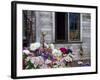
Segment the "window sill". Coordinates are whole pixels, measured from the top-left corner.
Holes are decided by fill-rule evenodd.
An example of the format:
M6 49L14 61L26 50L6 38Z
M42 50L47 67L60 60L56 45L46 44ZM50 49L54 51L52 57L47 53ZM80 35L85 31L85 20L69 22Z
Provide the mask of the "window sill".
M81 41L77 41L79 42L55 42L52 44L82 44L84 42Z

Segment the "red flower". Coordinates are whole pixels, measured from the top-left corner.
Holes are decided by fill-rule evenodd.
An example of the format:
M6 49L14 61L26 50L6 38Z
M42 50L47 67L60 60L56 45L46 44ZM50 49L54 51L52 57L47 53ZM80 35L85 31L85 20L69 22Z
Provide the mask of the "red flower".
M68 54L68 49L64 48L60 48L60 49L63 54Z

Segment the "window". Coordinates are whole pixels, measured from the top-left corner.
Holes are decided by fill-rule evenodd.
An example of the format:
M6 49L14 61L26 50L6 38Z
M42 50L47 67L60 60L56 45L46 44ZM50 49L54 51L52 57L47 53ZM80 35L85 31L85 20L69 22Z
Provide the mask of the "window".
M55 41L58 42L79 42L80 40L80 36L81 38L80 33L80 13L68 13L60 12L56 12L55 15L55 28L56 26L55 31Z
M56 40L61 41L65 40L65 13L63 13L57 12L56 15L56 24L57 22L56 27L57 25L56 30Z
M69 13L69 41L80 41L80 14L78 13Z

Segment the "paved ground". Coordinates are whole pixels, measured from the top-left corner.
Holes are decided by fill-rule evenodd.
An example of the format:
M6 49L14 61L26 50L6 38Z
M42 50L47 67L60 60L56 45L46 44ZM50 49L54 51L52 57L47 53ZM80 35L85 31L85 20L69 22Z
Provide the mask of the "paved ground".
M78 64L78 61L73 61L73 62L68 64L68 67L80 67L87 66L91 66L91 61L89 60L82 60L83 64Z

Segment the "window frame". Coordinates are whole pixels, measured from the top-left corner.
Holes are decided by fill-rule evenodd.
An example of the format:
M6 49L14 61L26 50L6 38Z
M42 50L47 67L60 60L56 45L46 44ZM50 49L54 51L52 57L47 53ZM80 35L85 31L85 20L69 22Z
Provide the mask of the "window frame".
M68 22L67 22L68 28L66 29L66 23L65 23L65 30L67 30L67 31L65 31L65 33L67 35L67 37L65 36L65 40L61 41L60 40L56 40L56 19L55 19L56 17L55 17L55 14L56 12L53 12L52 17L53 17L52 22L53 22L53 30L52 31L53 31L53 39L52 39L54 44L57 43L57 44L60 44L60 43L63 44L63 43L65 44L65 43L82 43L82 14L81 13L79 13L80 14L80 40L79 41L71 41L71 40L69 40L69 14L70 12L67 12L68 13L67 19L68 18ZM68 31L68 32L67 31ZM67 32L67 33L66 33Z
M53 23L55 22L55 28L54 26L55 30L55 42L65 43L67 41L65 40L69 40L66 38L66 35L64 40L57 40L57 34L56 36L57 30L57 25L56 27L57 23L56 18L57 18L55 14L55 21ZM65 24L65 36L66 34L66 28L68 24L68 21L66 26L66 23ZM53 12L56 14L58 12ZM66 22L66 18L65 18L65 22ZM65 17L66 17L66 15L64 15ZM63 13L64 13L64 12L63 11ZM67 36L68 36L68 35L67 34Z
M69 17L69 12L68 14L68 42L72 42L77 43L78 42L82 42L82 14L80 13L79 12L80 16L80 40L78 41L71 41L69 37L70 37L69 33L70 34L69 26L70 28Z

